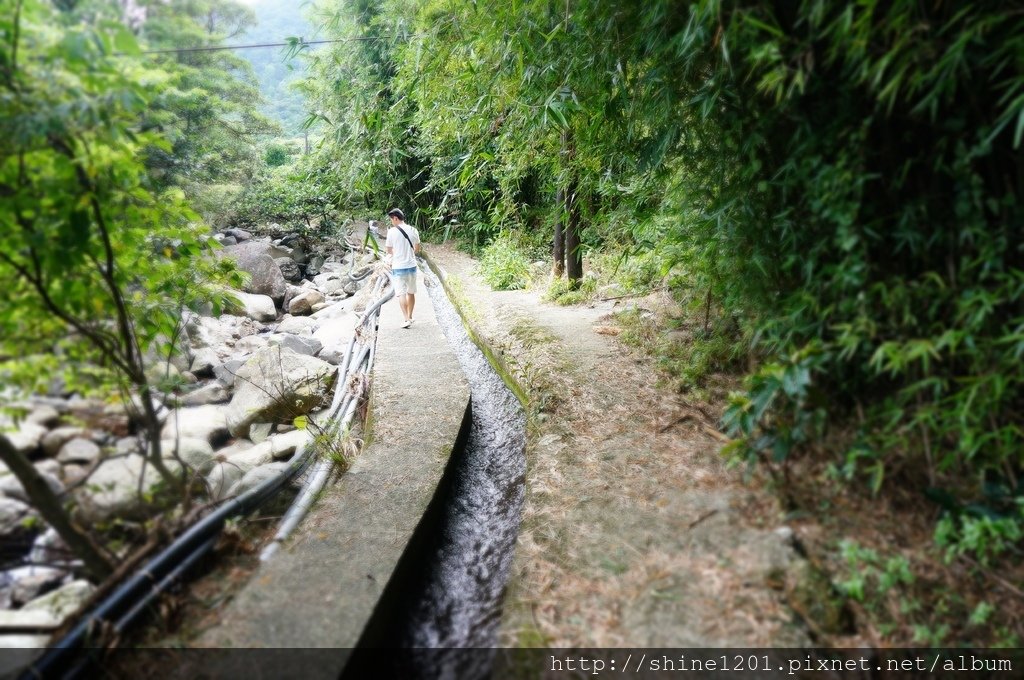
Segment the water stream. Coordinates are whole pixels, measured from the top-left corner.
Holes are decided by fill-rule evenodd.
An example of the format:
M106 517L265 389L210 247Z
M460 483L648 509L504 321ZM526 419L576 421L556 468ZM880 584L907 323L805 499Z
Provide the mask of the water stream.
M415 603L410 603L410 614L402 646L418 648L470 648L493 647L496 643L503 594L508 579L521 517L524 493L526 420L522 406L468 335L462 321L436 276L424 267L425 283L440 327L447 338L471 386L472 420L467 445L454 469L455 475L440 530L435 538L423 583Z

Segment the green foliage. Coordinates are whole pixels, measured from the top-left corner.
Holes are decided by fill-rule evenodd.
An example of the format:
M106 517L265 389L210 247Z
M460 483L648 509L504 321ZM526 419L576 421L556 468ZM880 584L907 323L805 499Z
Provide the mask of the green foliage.
M140 129L140 120L160 89L137 63L114 52L136 53L138 48L130 32L117 22L99 22L95 28L83 24L55 31L62 19L45 4L25 1L20 15L4 13L0 33L14 36L13 17L19 16L17 63L7 51L5 81L0 84L5 113L0 121L0 188L4 207L0 214L0 277L5 287L5 303L0 310L0 372L6 385L40 390L57 356L68 370L69 388L142 386L141 355L151 346L176 336L182 307L199 307L212 296L207 283L226 279L227 269L203 257L213 247L181 190L157 185L140 159L145 149L167 148L166 140L153 131Z
M1024 16L1009 6L941 2L839 3L811 0L793 3L656 0L643 3L430 0L374 3L334 1L322 11L327 32L334 37L367 37L317 54L309 89L327 131L319 159L344 203L413 205L419 224L481 243L501 229L527 234L546 233L565 216L556 192L569 190L581 217L587 251L610 244L655 260L626 287L669 275L678 297L707 301L709 338L694 332L695 342L733 343L729 351L710 345L689 364L710 366L748 352L761 363L726 415L738 457L773 464L813 452L827 432L848 431L849 450L838 453L840 478L878 491L897 474L905 481L926 477L964 503L983 502L985 483L1012 484L1023 473L1024 271L1021 143L1024 139Z
M335 201L329 187L330 183L321 172L307 171L302 165L290 165L269 169L256 175L234 201L225 220L239 226L256 226L270 222L282 223L291 231L326 234L336 227L337 215Z
M593 298L597 291L598 278L594 277L586 277L577 282L573 282L562 278L552 278L544 295L544 299L565 306L583 303Z
M289 154L287 148L280 144L272 143L267 146L264 152L264 161L268 167L278 167L284 165L289 162Z
M507 232L500 235L484 247L480 263L481 272L486 282L495 290L514 290L526 288L530 282L530 262L522 251L516 239Z

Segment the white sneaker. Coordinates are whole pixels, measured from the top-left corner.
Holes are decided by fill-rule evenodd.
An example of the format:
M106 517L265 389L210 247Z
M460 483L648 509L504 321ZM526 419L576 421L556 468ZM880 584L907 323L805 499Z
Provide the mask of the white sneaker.
M411 324L411 320L404 320L401 325L402 328L409 328Z

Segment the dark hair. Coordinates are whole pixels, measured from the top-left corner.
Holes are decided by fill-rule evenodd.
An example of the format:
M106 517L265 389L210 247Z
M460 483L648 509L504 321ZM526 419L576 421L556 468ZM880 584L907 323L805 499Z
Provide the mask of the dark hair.
M400 220L404 221L404 213L399 208L393 208L387 212L387 215L396 217Z

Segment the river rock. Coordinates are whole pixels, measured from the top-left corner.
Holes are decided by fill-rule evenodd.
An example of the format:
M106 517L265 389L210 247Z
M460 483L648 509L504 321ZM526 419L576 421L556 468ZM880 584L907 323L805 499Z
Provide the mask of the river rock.
M54 477L59 479L62 471L62 465L57 460L51 459L46 459L32 464L40 473L52 475Z
M319 406L336 378L336 371L334 367L318 359L302 355L283 347L268 347L256 353L239 372L236 381L236 391L227 410L228 430L236 437L247 436L251 423L260 422L290 420Z
M236 238L232 236L217 233L214 237L218 242L221 245L226 247L236 245L238 242Z
M116 517L128 519L144 519L160 510L160 506L152 502L152 495L163 481L156 469L141 456L130 456L126 458L116 458L105 460L91 476L88 483L74 491L80 517L84 522L101 522ZM172 474L179 473L180 467L176 461L165 458L164 463Z
M211 444L215 444L227 438L228 427L225 407L216 405L203 405L178 409L173 411L162 431L161 438L173 440L179 437L204 440Z
M307 336L303 337L289 334L277 334L269 337L269 345L272 346L276 345L287 348L301 355L314 356L322 349L322 343L315 338Z
M317 329L311 336L320 342L324 349L333 349L343 352L347 348L354 333L358 317L350 312L339 310L338 314L331 317L325 317L320 320L320 324Z
M209 347L203 347L195 350L191 364L190 369L194 375L202 377L208 377L213 375L214 368L221 363L221 359L215 350Z
M245 361L238 359L232 359L214 368L214 375L219 382L226 387L232 387L235 382L235 377L238 372L244 365Z
M70 567L75 558L73 554L55 529L49 527L35 539L28 557L29 562L40 564L48 564L60 567Z
M290 299L288 307L288 313L295 315L306 315L311 313L313 305L319 304L325 301L324 295L315 290L308 290Z
M238 228L225 229L223 233L227 236L231 236L235 238L237 243L243 243L252 240L253 236L250 231Z
M96 460L101 454L100 447L92 441L79 438L75 438L70 440L62 446L57 456L57 460L62 463L82 463L89 464Z
M326 264L324 256L319 255L314 255L307 258L307 268L306 270L307 276L314 276L322 272L322 268Z
M59 427L46 433L42 439L41 445L45 454L50 457L56 456L60 450L67 442L77 438L84 438L89 436L89 431L80 427L66 426L64 427Z
M248 242L224 248L221 255L234 259L238 268L250 273L250 279L244 288L246 292L270 297L276 303L280 303L284 298L286 290L286 282L281 270L275 261L276 257L287 257L288 253L265 242L249 241Z
M25 525L28 520L38 517L34 509L25 502L14 498L0 496L0 536L9 537L23 534L28 531Z
M267 440L271 447L271 455L274 460L287 460L293 457L299 447L311 441L312 436L308 430L294 430L289 432L278 434Z
M226 402L230 399L230 392L225 386L218 382L212 382L182 396L177 399L180 404L184 406L197 406L209 404L214 404Z
M254 335L242 338L237 341L235 345L235 351L244 354L250 354L258 351L266 347L268 340L266 336L260 335Z
M285 316L276 328L276 333L287 333L295 335L311 335L318 325L316 320L303 316Z
M11 603L17 606L24 604L59 586L66 576L66 571L50 567L34 565L14 568L0 573L0 590L5 590L9 595Z
M25 422L37 424L47 428L58 426L61 416L57 409L49 405L37 405L25 419Z
M22 422L16 431L4 433L7 438L17 452L29 457L33 456L38 452L43 438L48 431L46 427L35 423L27 422Z
M274 427L274 423L253 423L250 427L249 438L252 442L258 444L268 439Z
M234 497L239 496L255 488L264 482L279 475L288 468L288 463L280 462L274 462L261 465L250 470L237 482L229 490L226 497Z
M235 291L229 291L231 295L238 299L240 305L244 311L245 316L258 321L271 321L276 319L277 313L274 301L271 297L260 294L253 294Z
M161 451L163 456L173 458L176 449L178 458L188 467L201 473L207 471L213 464L216 457L214 451L209 442L203 439L183 438L176 442L172 440L161 440Z
M297 261L290 257L275 258L275 262L279 268L284 279L291 282L297 282L302 280L302 271Z
M89 598L96 590L95 586L85 580L79 579L66 584L40 597L35 598L23 606L19 611L26 612L47 612L60 622L77 611Z
M24 502L29 503L31 502L26 492L17 477L12 474L7 474L0 478L0 493L4 496ZM41 477L49 488L54 494L59 495L64 492L64 487L57 477L51 474L45 473L40 473Z

